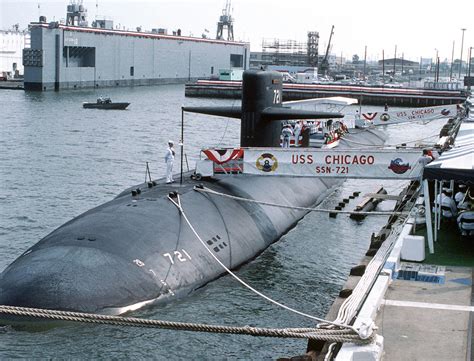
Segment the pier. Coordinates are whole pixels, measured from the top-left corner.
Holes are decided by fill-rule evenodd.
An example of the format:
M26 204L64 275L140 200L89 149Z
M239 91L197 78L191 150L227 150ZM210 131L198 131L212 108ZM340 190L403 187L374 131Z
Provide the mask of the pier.
M418 107L444 105L461 103L465 101L467 97L467 93L462 90L443 90L383 87L358 86L315 84L305 84L283 83L283 100L286 101L328 97L339 96L349 97L358 99L360 104L369 105L384 105L405 107ZM185 84L185 95L188 97L202 97L223 98L240 99L242 91L241 82L235 81L205 80L199 80L196 82Z
M24 85L23 81L2 81L4 82L0 82L0 89L15 90L24 90Z
M347 301L354 294L360 293L360 285L367 282L367 277L372 277L370 289L365 295L349 322L356 327L372 324L377 335L370 345L359 346L349 343L340 344L317 341L308 341L307 354L297 359L310 360L323 360L330 354L340 361L353 360L443 360L472 360L472 354L473 270L474 266L472 236L459 232L457 223L444 219L435 235L435 248L432 243L430 211L424 212L423 205L431 210L428 195L428 181L438 180L432 171L425 171L422 190L419 181L412 181L399 195L395 210L409 214L407 218L392 216L377 234L372 234L370 245L364 257L351 270L347 280L326 316L328 320L339 320L345 309ZM460 158L464 150L472 146L474 118L470 118L465 123L457 119L458 125L450 124L459 140L454 142L454 152ZM472 185L472 173L471 164L464 164L465 171L452 175L451 179L444 174L442 179L453 188L455 183ZM430 168L437 169L437 164L454 158L448 149ZM377 261L379 272L372 272ZM443 172L450 172L445 164ZM434 185L435 194L438 185Z

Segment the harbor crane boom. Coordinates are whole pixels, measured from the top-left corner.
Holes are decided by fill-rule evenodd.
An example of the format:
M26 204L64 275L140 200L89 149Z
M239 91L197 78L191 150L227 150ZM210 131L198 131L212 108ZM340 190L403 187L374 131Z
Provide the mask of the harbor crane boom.
M220 40L224 39L223 34L224 28L227 28L228 35L227 38L228 41L233 41L234 39L233 26L233 19L231 15L231 0L226 0L226 4L219 19L217 31L216 39Z
M329 64L328 60L329 52L331 44L332 37L334 33L334 25L332 25L332 27L325 55L322 61L321 60L320 70L323 75L326 75L329 68Z

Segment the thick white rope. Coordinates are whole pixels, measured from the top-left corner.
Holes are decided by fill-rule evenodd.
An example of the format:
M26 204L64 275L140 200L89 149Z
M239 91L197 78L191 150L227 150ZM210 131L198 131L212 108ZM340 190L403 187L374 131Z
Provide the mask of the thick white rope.
M176 194L177 199L176 201L172 198L168 196L168 198L179 210L184 219L200 243L204 246L207 251L218 263L224 270L245 287L247 288L259 296L276 305L289 311L302 316L308 318L312 319L316 321L326 323L335 326L349 329L358 334L359 332L353 326L342 324L335 322L322 319L317 317L297 310L292 308L272 299L254 288L241 279L219 260L215 254L208 248L206 244L199 235L187 217L181 205L179 194Z
M356 211L348 211L307 207L294 206L262 201L246 198L235 196L220 192L215 191L206 187L199 188L195 186L193 190L200 192L207 193L240 201L281 208L306 211L328 213L354 214L357 215L375 215L379 216L396 215L409 215L405 212L375 211L370 212Z
M302 338L316 340L342 342L352 342L358 344L366 344L372 342L375 333L366 339L362 339L356 334L348 330L333 330L313 328L265 328L245 326L234 326L212 325L196 323L190 323L117 316L65 311L33 308L9 306L0 306L0 314L15 316L19 317L38 318L54 321L62 321L77 322L93 324L104 324L118 326L155 328L174 330L178 330L198 332L219 333L268 337L293 338Z

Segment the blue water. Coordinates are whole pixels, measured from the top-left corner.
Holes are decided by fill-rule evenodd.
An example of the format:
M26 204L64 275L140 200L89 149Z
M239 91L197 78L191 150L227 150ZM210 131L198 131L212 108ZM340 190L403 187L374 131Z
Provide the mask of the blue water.
M40 93L0 90L0 270L2 270L30 246L65 222L87 210L109 200L126 188L145 180L145 163L149 162L153 179L164 175L164 153L168 139L179 141L182 105L227 105L238 103L230 100L192 99L184 98L184 85L70 91ZM323 213L312 213L258 257L238 270L237 275L268 296L304 312L323 318L346 279L350 268L356 265L367 249L372 232L377 232L386 221L385 217L369 217L360 223L341 215L334 219ZM94 325L73 324L41 332L16 331L8 327L0 328L0 359L18 358L101 359L129 359L133 358L213 360L266 359L304 354L307 341L118 327ZM133 316L186 322L267 327L314 327L312 321L279 309L243 288L231 277L226 276L214 281L185 299L163 306L135 312ZM194 165L201 148L212 146L237 146L239 141L240 121L194 115L187 115L185 119L185 151L190 167ZM331 208L354 191L371 192L382 183L392 195L406 183L390 181L350 180L333 192L323 204L323 208ZM427 125L411 124L387 129L390 144L423 137L437 133L443 122L437 121ZM132 102L127 111L107 111L82 109L82 101L94 101L98 95L108 95L115 101ZM351 210L362 198L357 198L348 205Z

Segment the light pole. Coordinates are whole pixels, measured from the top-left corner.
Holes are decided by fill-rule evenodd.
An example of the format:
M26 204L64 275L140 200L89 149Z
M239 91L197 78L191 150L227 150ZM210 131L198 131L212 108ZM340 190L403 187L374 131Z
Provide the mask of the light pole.
M469 50L469 54L468 71L468 76L470 79L471 73L471 67L472 51L473 47L470 47Z
M363 70L364 82L366 79L366 67L367 51L367 46L365 46L364 59L364 66Z
M460 60L459 71L459 77L458 77L460 80L461 76L462 61L463 51L464 34L464 33L466 29L467 28L461 28L462 32L461 50Z
M439 59L438 54L438 50L437 48L433 49L436 51L435 64L435 75L434 80L436 84L438 81L438 63Z
M401 73L402 77L403 77L404 69L404 52L402 52L402 57L401 62L402 60Z
M451 61L450 74L450 81L452 81L453 70L454 54L455 41L453 39L452 55Z
M469 47L468 49L467 47L468 57L467 61L466 66L467 64L466 72L466 76L468 76L469 71L470 73L470 69L471 57L472 57L471 53L472 47Z
M397 49L397 45L395 45L394 61L393 68L393 79L395 80L396 64Z
M385 85L385 63L384 52L384 48L382 51L382 77L383 85Z

